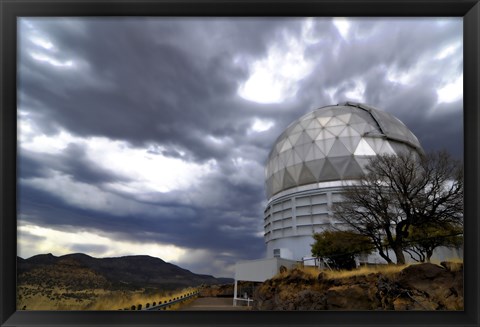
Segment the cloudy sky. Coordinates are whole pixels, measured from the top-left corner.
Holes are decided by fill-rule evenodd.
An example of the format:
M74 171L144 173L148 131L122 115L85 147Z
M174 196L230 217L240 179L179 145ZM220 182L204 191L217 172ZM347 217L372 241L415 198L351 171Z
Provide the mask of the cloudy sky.
M266 203L264 188L264 164L274 141L290 122L316 108L349 100L368 104L391 113L402 120L417 136L427 151L445 148L458 158L463 158L462 94L463 65L462 18L425 19L256 18L21 18L18 25L18 153L19 177L18 255L25 258L41 253L63 254L81 252L97 257L145 254L158 257L196 272L233 278L233 266L236 261L265 257L263 234L263 210Z

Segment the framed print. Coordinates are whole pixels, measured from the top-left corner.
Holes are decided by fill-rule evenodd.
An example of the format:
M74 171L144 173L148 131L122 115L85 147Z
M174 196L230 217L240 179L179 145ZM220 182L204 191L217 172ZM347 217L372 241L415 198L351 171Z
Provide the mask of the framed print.
M240 2L207 0L186 2L82 1L48 2L41 1L2 1L1 186L1 326L46 325L369 325L375 323L410 325L478 325L478 203L479 103L478 95L479 1L273 1Z

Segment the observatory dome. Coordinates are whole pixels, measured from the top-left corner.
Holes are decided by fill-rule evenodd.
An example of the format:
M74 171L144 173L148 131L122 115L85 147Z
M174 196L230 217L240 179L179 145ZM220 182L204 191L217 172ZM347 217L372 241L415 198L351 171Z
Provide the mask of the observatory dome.
M363 104L348 102L341 104L328 106L317 109L303 116L289 125L276 141L270 153L265 167L266 191L268 199L279 192L302 185L338 180L359 179L364 173L364 168L370 158L378 154L396 154L407 151L423 152L420 143L414 134L398 119L390 114Z

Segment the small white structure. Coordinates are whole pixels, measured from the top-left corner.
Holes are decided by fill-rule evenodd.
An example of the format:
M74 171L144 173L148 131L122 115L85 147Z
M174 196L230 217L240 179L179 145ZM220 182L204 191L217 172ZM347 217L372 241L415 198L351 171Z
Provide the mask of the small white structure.
M233 304L235 307L238 301L247 301L247 306L252 301L250 298L238 297L238 282L242 281L263 282L279 273L282 266L288 269L290 269L299 262L278 257L273 258L245 261L236 263L235 268L235 274L234 295Z

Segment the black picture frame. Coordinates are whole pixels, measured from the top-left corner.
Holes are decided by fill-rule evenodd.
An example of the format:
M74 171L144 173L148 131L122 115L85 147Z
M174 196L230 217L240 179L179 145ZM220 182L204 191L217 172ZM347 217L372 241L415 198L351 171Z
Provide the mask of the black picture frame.
M279 326L298 326L419 325L437 326L446 325L479 326L479 276L478 265L480 261L479 242L479 175L480 157L479 144L480 136L479 93L480 5L477 0L396 0L392 1L374 0L212 0L152 0L146 1L124 0L100 1L78 0L74 1L36 0L17 1L0 0L1 28L1 102L0 121L1 141L0 179L1 187L0 249L1 257L0 286L0 326L86 326L167 326L171 325L192 326L258 326L274 325ZM232 311L192 312L173 312L91 311L87 312L71 311L67 312L15 311L16 285L16 133L17 129L16 100L16 36L17 18L27 16L370 16L392 17L397 16L452 16L463 17L464 31L464 111L465 197L465 247L464 251L465 271L465 310L452 312L363 312L339 312L335 311L317 312L237 312Z

